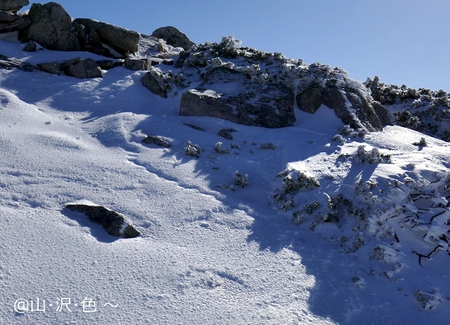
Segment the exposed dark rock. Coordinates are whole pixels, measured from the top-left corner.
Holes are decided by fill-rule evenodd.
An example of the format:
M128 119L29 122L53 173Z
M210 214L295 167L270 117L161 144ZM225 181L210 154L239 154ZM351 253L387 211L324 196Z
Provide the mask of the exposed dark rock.
M29 4L29 0L3 0L1 1L0 2L0 11L7 11L16 12L22 8L23 7Z
M303 92L297 95L296 99L298 107L302 110L309 113L315 113L319 107L323 104L334 110L336 116L342 120L344 124L348 124L353 128L364 128L370 131L381 130L383 126L391 124L390 118L386 108L371 98L365 93L357 89L347 88L329 87L325 88L320 86L312 86Z
M139 236L140 234L131 224L127 224L124 217L116 212L108 209L102 206L95 205L75 204L69 204L65 207L72 211L81 212L85 214L90 221L100 224L107 232L109 234L116 237L133 238Z
M37 49L37 45L34 41L30 40L23 49L23 51L30 52L35 52Z
M195 130L201 131L205 131L205 129L199 126L187 123L182 123L185 125Z
M156 77L150 72L148 72L141 78L141 82L143 85L145 87L151 91L153 93L164 98L167 98L167 90L163 88Z
M19 40L24 43L33 40L48 49L69 51L74 50L79 50L80 46L78 38L72 28L72 20L70 16L60 4L54 2L50 2L43 5L42 4L34 3L31 7L28 16L32 22L27 27L19 30Z
M236 130L230 128L228 129L221 129L218 134L220 136L228 140L233 140L232 132L236 132Z
M315 113L319 108L322 104L324 100L324 89L321 87L311 87L302 93L297 95L296 99L298 107L302 110L309 113Z
M167 44L171 45L175 47L181 47L186 50L190 49L195 43L189 40L189 38L184 34L174 27L170 26L162 27L157 29L153 32L151 36L165 40Z
M103 70L108 70L113 68L122 66L124 65L124 61L122 60L98 60L100 61L96 61L99 67Z
M65 61L60 64L60 69L63 71L68 67L72 65L74 65L81 61L83 59L80 57L75 57L77 58L70 59Z
M10 58L6 56L0 54L0 69L5 69L10 70L16 68L17 68L26 72L31 72L39 69L38 67L29 63L20 61L20 60Z
M152 63L151 59L136 59L127 58L124 62L124 67L130 70L137 71L142 71L149 70L152 65Z
M167 141L157 136L147 136L146 138L141 141L146 144L151 144L156 145L161 147L170 148L171 146L171 144Z
M85 28L85 34L87 37L89 45L95 48L101 47L103 43L119 53L120 55L125 56L130 53L134 53L138 51L138 46L140 38L140 33L106 23L91 19L82 18L74 19L74 26L83 25Z
M92 78L103 77L102 71L96 62L93 59L89 58L88 59L82 60L77 63L73 65L69 65L68 67L64 69L65 74L71 76L82 79L83 78Z
M252 80L246 75L235 70L223 67L214 68L205 75L204 80L200 86L194 89L189 90L183 94L180 105L180 115L193 116L209 116L229 120L239 124L259 126L273 128L291 126L295 123L294 106L294 95L287 87L281 84L262 84Z
M50 62L48 63L42 63L37 65L42 71L47 72L53 74L57 74L57 75L61 74L61 70L60 66L61 66L59 62Z
M17 15L6 12L0 12L0 33L5 33L17 31L20 29L26 28L31 22L31 19L26 15Z

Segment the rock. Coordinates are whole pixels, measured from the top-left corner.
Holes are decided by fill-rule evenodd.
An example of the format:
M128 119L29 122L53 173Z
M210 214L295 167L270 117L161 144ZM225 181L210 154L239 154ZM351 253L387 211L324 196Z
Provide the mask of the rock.
M35 3L32 5L28 15L31 21L31 23L25 28L19 30L19 40L23 43L33 40L47 49L68 51L79 50L80 46L78 38L72 28L72 19L61 5L53 2L50 2L44 5Z
M148 144L153 144L161 147L170 148L172 145L167 141L157 136L147 136L146 138L142 140L143 143Z
M30 52L35 52L37 49L37 44L33 41L31 39L23 49L23 51Z
M174 27L170 26L162 27L157 29L153 32L151 36L165 40L167 44L171 45L175 47L181 47L186 50L189 50L195 43L189 40L187 36Z
M116 212L108 209L102 206L95 205L77 204L69 204L65 207L72 211L80 212L85 214L90 221L100 224L107 232L109 234L116 237L133 238L139 236L140 234L132 225L127 223L124 217Z
M324 100L324 89L321 87L311 87L302 93L298 95L296 99L298 107L302 110L309 113L315 113L319 108L322 104Z
M205 132L203 131L207 131L205 129L197 125L192 124L188 123L183 123L183 125L187 126L195 130Z
M103 70L108 70L117 67L123 66L124 62L122 60L116 61L118 60L98 60L100 61L96 61L99 67Z
M18 31L20 29L26 28L31 22L31 19L26 15L17 15L6 12L0 12L0 34L2 33L6 33Z
M167 98L167 90L162 87L158 80L153 74L152 72L147 72L141 79L141 81L142 85L148 89L153 93L163 98Z
M59 75L61 74L61 70L60 66L61 66L59 62L52 62L48 63L44 63L38 64L37 65L42 71L50 73Z
M232 132L236 132L236 130L230 128L228 129L221 129L218 134L220 136L228 140L233 140Z
M71 76L82 79L85 78L92 78L103 77L102 71L96 62L93 59L89 58L88 59L82 60L75 64L71 65L64 69L65 74Z
M60 64L60 69L63 71L68 67L72 65L74 65L81 61L83 59L80 57L75 57L77 58L70 59L65 61Z
M138 51L139 47L140 34L134 31L91 19L82 18L74 19L74 26L83 25L85 28L85 33L88 39L88 44L95 47L101 46L101 43L104 43L122 56L126 56L130 53L134 53Z
M127 58L124 62L124 67L130 70L137 71L142 71L149 70L152 65L152 60L150 59L134 59Z
M17 68L26 72L31 72L35 70L40 69L36 66L26 62L22 62L21 60L14 59L0 54L0 69L4 69L11 70L15 68Z
M29 0L1 0L0 3L0 11L7 11L16 12L22 8L22 7L27 5L29 4Z
M362 90L345 87L340 88L333 86L325 88L321 86L314 86L297 95L296 99L298 107L302 110L309 113L315 113L322 104L334 110L337 117L341 119L344 124L349 124L353 129L363 128L369 131L381 130L386 125L391 124L389 114L384 106L375 101Z
M223 67L212 68L205 76L204 81L195 89L190 89L182 95L180 106L180 115L191 116L206 116L215 117L232 121L239 124L259 126L273 128L291 126L295 123L294 106L294 95L285 85L272 83L266 84L261 84L242 73L235 70Z

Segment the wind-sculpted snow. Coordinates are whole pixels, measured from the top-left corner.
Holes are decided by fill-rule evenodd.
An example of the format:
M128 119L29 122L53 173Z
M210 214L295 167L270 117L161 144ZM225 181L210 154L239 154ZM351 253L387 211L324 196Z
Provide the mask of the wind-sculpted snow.
M6 324L124 323L141 324L445 324L449 318L448 247L450 185L448 175L450 149L448 143L400 126L387 126L380 132L369 132L345 126L328 106L321 104L313 115L295 108L295 123L290 127L275 129L243 125L211 117L179 116L179 105L183 88L174 84L166 99L153 94L140 83L147 71L134 71L119 67L103 72L105 77L79 80L68 76L17 70L0 70L0 230L0 319ZM122 213L142 236L120 240L109 235L101 226L64 212L67 203L89 201ZM248 68L262 83L266 69L280 79L288 69L308 75L313 67L297 61L294 68L285 57L239 48L251 55L267 55L266 66ZM16 60L33 63L71 59L66 52L39 51L31 54L22 52L20 44L0 40L2 51ZM194 88L201 83L201 76L190 74L189 60L202 60L201 54L188 56L184 64L184 82ZM360 83L354 84L341 69L316 68L358 90L365 91ZM229 49L210 65L233 64L236 70L243 61ZM160 66L164 76L180 75L182 67ZM163 147L153 142L142 139L164 139ZM92 54L76 53L84 58L100 58ZM155 53L155 47L138 53Z

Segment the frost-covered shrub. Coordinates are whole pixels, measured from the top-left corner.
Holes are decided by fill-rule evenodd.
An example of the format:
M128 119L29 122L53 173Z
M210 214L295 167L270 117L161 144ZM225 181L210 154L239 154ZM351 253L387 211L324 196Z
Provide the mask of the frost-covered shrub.
M199 157L200 157L202 150L198 145L194 144L191 141L187 141L187 143L184 149L186 155L198 158Z
M365 150L365 145L360 145L357 150L355 154L355 157L360 164L366 163L373 164L386 162L384 163L390 163L391 161L390 155L382 154L381 154L377 148L373 148L372 150L368 151Z
M338 131L340 135L363 138L366 134L366 130L362 128L354 129L349 125L345 125L338 130Z
M263 143L260 145L260 149L263 150L276 150L277 148L278 147L274 144L270 142L268 143Z
M238 171L236 171L235 174L234 182L236 185L241 187L244 188L247 186L249 181L248 176L247 174L243 175Z
M343 144L347 141L341 136L343 135L337 134L332 138L332 141L337 142Z
M423 309L429 310L433 309L438 305L444 301L444 299L440 293L433 290L432 292L425 292L417 290L413 293L416 299L421 305Z
M421 147L426 147L428 145L425 138L423 137L422 136L419 142L414 142L413 145Z
M220 141L215 144L214 149L215 151L221 154L228 154L229 152L229 150L225 149L222 148L222 141L221 143Z
M277 177L282 177L283 189L284 193L288 193L295 192L301 190L310 190L315 188L320 187L320 182L314 176L309 176L305 173L300 171L294 170L287 170L277 175Z
M408 111L404 110L397 113L393 113L396 119L396 124L405 127L417 130L422 123L419 117L417 116L412 116L412 114Z
M216 57L209 60L208 59L207 66L207 70L219 67L225 67L230 69L234 69L235 64L234 63L229 61L225 62L224 62L219 58L221 57Z
M214 57L220 56L226 58L232 59L238 57L240 53L239 48L239 46L242 42L236 39L232 36L227 36L229 37L222 37L222 39L220 43L219 44L215 43L212 44L212 53Z
M301 224L306 220L308 216L310 216L321 207L321 206L320 202L315 201L311 203L306 205L300 210L294 211L292 214L292 221L297 224Z

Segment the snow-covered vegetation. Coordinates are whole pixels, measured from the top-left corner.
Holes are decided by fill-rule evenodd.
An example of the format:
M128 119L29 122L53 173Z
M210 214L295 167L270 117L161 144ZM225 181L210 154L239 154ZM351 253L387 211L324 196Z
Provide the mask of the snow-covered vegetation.
M159 56L180 58L175 66L160 66L150 70L169 94L166 99L153 94L139 82L147 71L131 71L122 67L104 71L104 78L77 79L63 75L0 69L0 226L2 230L0 268L0 323L12 324L366 324L445 324L450 317L449 252L450 210L449 145L442 130L434 134L421 128L426 122L420 112L430 111L446 125L444 93L423 93L401 88L385 91L378 81L356 82L341 68L289 59L278 53L266 53L241 46L234 38L226 37L219 43L198 44L184 54L162 42L142 44L137 57ZM373 134L344 125L324 104L313 115L296 109L297 122L292 127L273 129L240 125L210 117L186 117L178 114L182 88L200 82L200 75L217 66L237 69L261 83L282 81L298 94L313 84L347 86L378 98L377 91L388 94L398 123ZM78 213L63 208L69 203L89 201L123 214L142 235L136 239L116 239ZM0 40L1 54L31 64L80 56L103 59L93 54L45 51L25 53L18 42ZM142 144L147 135L161 137L168 146ZM219 135L222 130L233 130L232 140Z

